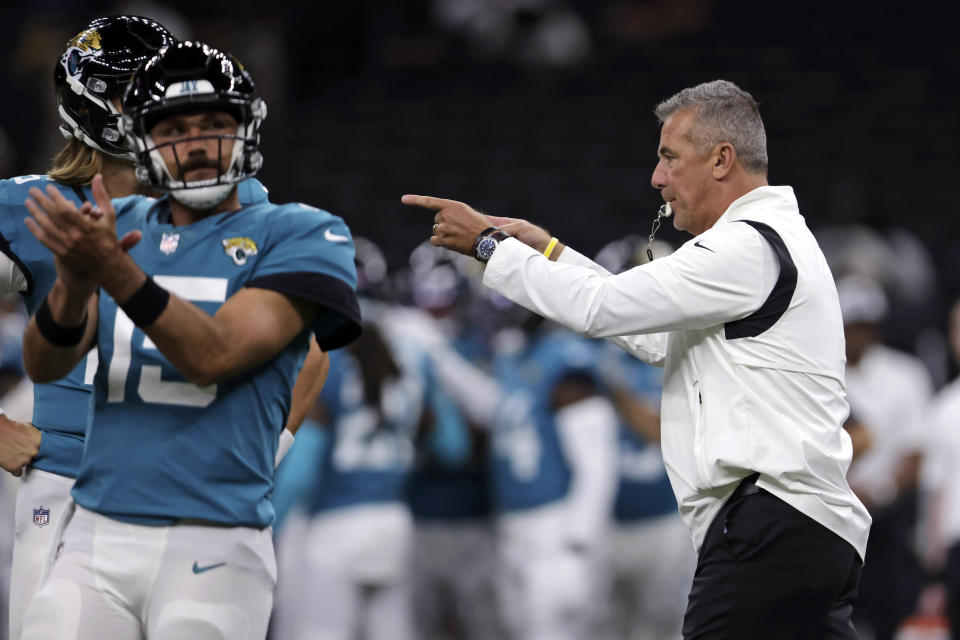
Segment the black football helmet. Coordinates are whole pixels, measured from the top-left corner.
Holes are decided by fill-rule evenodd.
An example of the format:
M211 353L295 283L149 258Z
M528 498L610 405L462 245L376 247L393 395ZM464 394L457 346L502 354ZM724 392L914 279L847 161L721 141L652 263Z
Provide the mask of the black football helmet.
M204 209L213 207L227 197L236 183L255 174L262 165L262 156L259 150L259 130L267 112L266 105L256 92L252 78L239 61L230 54L198 41L184 41L165 47L136 72L126 91L123 102L123 119L125 132L135 147L138 180L152 190L171 193L177 200L193 208ZM200 111L223 111L232 114L239 124L236 134L218 136L221 157L225 150L230 156L230 166L215 178L191 182L173 177L150 135L152 127L159 121L176 114ZM174 156L179 165L175 143L165 143L174 149Z
M122 15L98 18L89 23L85 29L72 38L54 68L54 80L60 119L60 130L67 139L76 138L89 146L116 157L134 160L132 149L124 138L119 113L111 101L122 96L128 82L137 68L163 47L177 41L160 23L143 17Z

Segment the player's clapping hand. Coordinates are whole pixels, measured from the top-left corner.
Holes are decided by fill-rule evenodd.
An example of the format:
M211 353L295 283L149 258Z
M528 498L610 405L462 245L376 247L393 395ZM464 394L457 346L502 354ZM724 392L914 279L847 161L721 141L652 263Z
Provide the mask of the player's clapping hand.
M64 197L54 186L48 186L45 193L36 187L30 190L31 197L24 202L32 217L24 220L37 239L54 253L60 278L69 286L93 288L100 274L112 267L118 255L132 248L141 238L140 231L128 233L121 241L116 238L115 210L103 184L102 176L98 174L91 184L96 205L88 202L79 207Z
M429 240L431 244L472 256L474 242L479 234L492 225L488 217L462 202L427 196L407 194L401 197L401 202L408 205L417 206L435 211L433 233Z
M38 453L42 434L37 428L32 425L11 420L4 415L0 415L0 467L16 476L20 476L24 467L29 464Z

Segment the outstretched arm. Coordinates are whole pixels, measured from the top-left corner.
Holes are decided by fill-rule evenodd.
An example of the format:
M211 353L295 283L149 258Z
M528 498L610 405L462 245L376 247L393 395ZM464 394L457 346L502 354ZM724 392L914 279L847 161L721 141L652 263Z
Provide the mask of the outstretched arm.
M759 309L772 290L779 272L779 262L772 247L756 229L746 224L725 224L710 229L698 237L710 245L698 247L689 242L669 256L615 275L605 276L593 269L563 260L556 263L545 259L542 253L512 237L502 241L484 269L483 284L513 301L578 333L591 337L609 337L711 327L744 317ZM404 202L436 210L437 229L431 243L464 253L471 252L473 239L482 232L489 220L463 203L421 196L404 196Z
M590 274L604 278L612 275L600 266L559 242L555 242L548 231L525 220L482 214L462 202L434 197L410 194L402 196L402 203L422 207L435 211L433 235L430 239L431 244L469 255L477 235L490 226L496 226L530 248L543 255L553 242L548 258L552 262L563 262L569 267L581 269L585 275ZM663 362L666 334L653 332L638 335L633 331L605 335L589 331L578 321L556 315L531 303L529 296L512 294L500 288L485 276L484 284L498 291L515 302L539 314L557 321L578 333L607 337L623 348L651 364L662 366ZM587 307L584 300L579 300L570 307L581 310ZM547 287L552 291L557 290L557 283L548 277ZM523 277L510 279L515 284Z
M544 253L552 239L548 231L525 220L484 214L462 202L428 196L407 194L401 197L402 204L422 207L436 212L434 218L433 234L429 240L431 244L471 256L474 242L479 234L491 226L499 227L503 231L539 252ZM550 253L550 259L556 261L566 246L557 241Z

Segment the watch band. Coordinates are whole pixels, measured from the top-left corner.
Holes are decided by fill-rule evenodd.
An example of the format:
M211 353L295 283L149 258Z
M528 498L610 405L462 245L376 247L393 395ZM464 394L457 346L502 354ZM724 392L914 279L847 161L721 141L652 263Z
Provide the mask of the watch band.
M473 254L475 255L479 244L482 239L488 236L491 237L500 242L511 236L497 227L495 226L491 226L482 231L476 238L473 244L472 249Z

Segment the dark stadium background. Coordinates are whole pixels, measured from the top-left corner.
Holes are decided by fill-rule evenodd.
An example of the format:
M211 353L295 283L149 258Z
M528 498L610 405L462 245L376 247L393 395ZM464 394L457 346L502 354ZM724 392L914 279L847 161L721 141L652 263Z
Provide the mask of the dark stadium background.
M277 202L300 200L344 216L354 231L379 243L395 269L430 232L430 214L400 206L399 196L407 191L461 199L489 212L533 219L588 255L606 242L631 232L646 235L660 199L649 183L659 133L652 106L683 87L718 77L733 80L758 98L769 136L770 183L794 185L804 214L813 228L859 222L882 232L899 227L913 232L931 253L938 279L929 300L898 319L890 334L904 347L921 328L942 328L948 304L960 294L960 219L955 208L960 192L958 149L960 41L950 2L751 2L699 0L528 1L458 0L227 3L177 0L165 4L49 1L6 3L0 9L0 79L4 101L0 111L0 174L41 173L61 140L57 134L50 76L53 62L69 36L93 16L125 12L152 15L180 36L196 37L233 52L250 67L271 111L262 133L266 164L260 176ZM483 18L466 26L438 20L439 6ZM662 237L677 242L685 237L669 228Z

